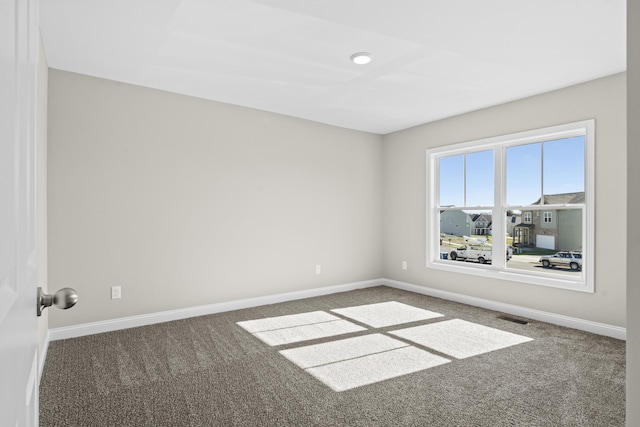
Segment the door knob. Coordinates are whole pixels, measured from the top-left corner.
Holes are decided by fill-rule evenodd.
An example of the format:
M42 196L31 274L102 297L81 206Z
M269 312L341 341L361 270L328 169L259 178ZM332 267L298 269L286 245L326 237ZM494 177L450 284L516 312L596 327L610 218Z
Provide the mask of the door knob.
M72 307L78 302L78 296L75 290L71 288L63 288L59 290L54 294L45 294L39 286L37 291L37 316L41 316L43 309L52 305L52 304L61 309L67 309Z

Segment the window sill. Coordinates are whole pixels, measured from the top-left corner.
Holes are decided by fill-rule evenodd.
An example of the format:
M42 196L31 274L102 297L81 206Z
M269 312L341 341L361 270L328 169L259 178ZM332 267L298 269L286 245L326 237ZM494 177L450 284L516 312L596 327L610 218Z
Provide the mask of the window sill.
M482 265L469 262L456 261L454 265L452 261L437 260L428 262L426 267L429 269L434 269L456 273L502 280L512 281L536 285L589 293L594 293L594 288L593 283L589 283L586 276L587 271L582 270L582 276L579 280L562 278L552 274L527 271L520 272L514 269L505 269L490 265Z

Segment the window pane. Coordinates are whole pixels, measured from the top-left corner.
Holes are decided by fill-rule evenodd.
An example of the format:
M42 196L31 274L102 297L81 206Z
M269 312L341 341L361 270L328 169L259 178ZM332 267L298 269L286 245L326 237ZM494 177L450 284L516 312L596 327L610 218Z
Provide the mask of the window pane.
M493 149L489 151L485 151L467 154L466 159L466 206L493 206L494 202L494 156Z
M492 211L468 210L459 210L448 210L440 212L440 258L453 262L464 261L479 263L490 263L492 258L491 248L492 234Z
M548 200L547 195L554 195L576 193L584 193L585 174L584 169L585 160L584 155L584 136L544 142L544 187L545 203L547 204L556 202L553 200ZM571 203L571 200L558 200L557 203ZM577 203L584 203L583 199Z
M440 181L439 206L464 206L464 155L455 156L443 157L439 159Z
M506 246L512 248L513 255L506 268L531 271L551 273L570 278L580 278L582 274L582 252L583 248L582 235L582 209L559 209L551 211L534 211L532 217L532 224L519 223L518 217L523 214L515 210L512 214L516 219L512 221L507 220L507 229ZM510 222L514 223L513 227L508 226ZM542 261L546 259L550 262L547 264Z
M507 205L531 205L538 201L541 197L542 179L542 143L536 143L510 147L506 149L506 179Z

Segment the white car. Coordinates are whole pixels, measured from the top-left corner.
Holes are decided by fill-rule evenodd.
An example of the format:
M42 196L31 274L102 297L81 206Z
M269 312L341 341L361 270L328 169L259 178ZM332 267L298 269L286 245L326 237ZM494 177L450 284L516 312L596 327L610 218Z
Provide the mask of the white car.
M449 259L454 260L467 260L476 261L483 264L492 262L492 246L485 244L483 245L476 245L462 246L451 251L449 255ZM512 258L513 252L511 247L507 247L506 254L506 260L508 261Z
M543 256L538 260L544 268L549 268L557 266L566 266L570 268L574 271L578 271L582 269L582 252L566 251L562 251L550 256Z
M492 249L490 246L470 245L468 246L462 246L458 248L451 251L449 255L451 260L471 260L476 261L482 264L489 263L492 261Z

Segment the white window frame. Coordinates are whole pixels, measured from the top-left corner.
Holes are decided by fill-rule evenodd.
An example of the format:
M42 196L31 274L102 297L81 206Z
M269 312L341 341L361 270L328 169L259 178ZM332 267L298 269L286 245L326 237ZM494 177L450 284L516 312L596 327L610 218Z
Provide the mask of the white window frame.
M532 215L531 211L526 211L528 212L524 212L523 217L524 217L523 222L526 223L531 223L532 221Z
M426 150L426 190L426 268L492 278L592 293L595 292L594 274L595 248L595 119L594 119L483 139L434 148ZM583 259L583 267L581 277L577 278L550 273L546 271L532 271L513 269L508 269L505 257L494 255L506 253L506 239L493 239L493 263L480 265L475 263L455 262L440 259L439 214L438 198L440 173L438 167L440 158L479 151L494 150L494 197L492 231L493 236L506 236L506 213L507 209L520 210L524 207L506 205L506 173L505 168L506 148L512 146L568 138L576 136L584 136L585 160L585 203L581 205L541 205L537 212L544 209L582 209ZM472 210L476 207L466 207L465 210Z
M552 212L550 211L547 211L543 212L543 223L549 224L553 222L552 216Z

